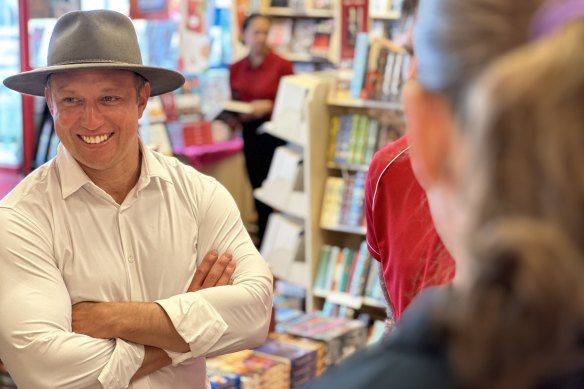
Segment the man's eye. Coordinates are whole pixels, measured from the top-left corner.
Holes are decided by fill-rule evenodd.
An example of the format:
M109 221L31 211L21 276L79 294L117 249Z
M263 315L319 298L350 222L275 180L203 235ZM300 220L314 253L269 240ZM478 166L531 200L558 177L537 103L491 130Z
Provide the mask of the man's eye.
M112 96L106 96L101 99L105 102L114 102L119 100L119 98Z
M73 97L66 97L61 100L65 103L74 103L79 101L79 100Z

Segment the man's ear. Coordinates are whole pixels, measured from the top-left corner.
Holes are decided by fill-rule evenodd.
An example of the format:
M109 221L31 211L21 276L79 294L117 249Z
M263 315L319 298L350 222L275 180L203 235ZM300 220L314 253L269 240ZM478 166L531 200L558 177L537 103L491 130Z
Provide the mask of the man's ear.
M50 95L50 91L48 87L45 87L44 91L44 95L46 102L48 108L51 114L52 117L53 115L53 111L52 100Z
M139 117L142 117L142 115L145 109L148 102L149 96L150 98L151 89L150 82L146 81L140 91L138 98L138 103Z
M406 128L410 150L410 156L412 167L417 179L424 189L428 190L441 181L448 180L451 161L449 160L454 133L454 121L452 112L446 98L439 94L427 91L415 80L409 80L405 86L403 96L406 119Z

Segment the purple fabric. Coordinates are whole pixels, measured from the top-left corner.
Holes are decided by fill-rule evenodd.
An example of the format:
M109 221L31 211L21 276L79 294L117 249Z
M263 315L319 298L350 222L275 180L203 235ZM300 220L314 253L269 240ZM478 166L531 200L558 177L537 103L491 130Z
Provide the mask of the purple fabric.
M531 24L530 37L533 40L539 39L552 33L559 28L579 18L584 18L584 0L558 0L545 2L536 13Z

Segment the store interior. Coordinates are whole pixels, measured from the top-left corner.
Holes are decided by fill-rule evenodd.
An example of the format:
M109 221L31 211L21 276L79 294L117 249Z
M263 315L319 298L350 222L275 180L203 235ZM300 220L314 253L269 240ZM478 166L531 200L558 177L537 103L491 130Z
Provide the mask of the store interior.
M155 1L125 0L5 0L0 9L0 80L21 71L45 66L50 35L58 16L73 10L109 9L123 13L133 20L145 65L173 68L185 75L186 85L171 93L151 98L138 128L144 144L158 152L174 157L221 182L234 198L246 228L275 276L274 321L268 341L257 349L208 359L207 365L212 388L231 388L243 378L286 383L285 387L298 387L357 350L379 341L392 315L381 289L378 264L369 254L365 239L367 229L363 207L365 178L374 152L404 134L401 92L408 57L403 49L404 31L400 0L163 0ZM275 149L267 176L259 187L253 188L247 175L242 130L227 123L228 114L244 112L230 88L229 67L249 54L242 40L241 23L250 12L265 15L271 20L267 43L276 54L292 62L294 73L281 78L270 119L260 129L285 144ZM0 198L4 197L29 173L54 159L59 142L43 97L23 96L0 84ZM257 201L272 209L262 238L258 237ZM0 366L0 389L16 387Z

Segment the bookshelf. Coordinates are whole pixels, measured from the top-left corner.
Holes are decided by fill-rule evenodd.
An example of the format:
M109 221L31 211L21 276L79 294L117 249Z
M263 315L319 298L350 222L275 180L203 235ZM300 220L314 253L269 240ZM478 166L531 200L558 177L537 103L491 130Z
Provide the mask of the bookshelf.
M339 34L338 25L336 18L337 1L315 1L291 0L287 1L271 0L262 0L260 4L260 13L271 18L272 24L268 38L268 44L279 54L295 63L297 68L302 69L309 65L315 70L334 66L338 61L338 46L337 42Z
M326 158L323 152L326 148L327 133L326 128L330 120L326 102L334 81L333 72L319 72L315 73L293 75L283 77L280 84L271 121L264 126L263 130L288 142L284 150L277 149L270 168L270 173L262 186L254 191L255 198L274 208L277 212L272 213L260 251L271 267L274 274L279 279L296 284L304 288L306 292L305 305L307 312L314 310L312 289L315 267L321 244L319 227L324 183L327 175Z
M366 227L363 222L363 197L365 177L370 159L375 151L400 135L402 127L401 105L393 102L368 102L354 98L352 104L338 104L347 99L338 96L339 71L287 76L282 79L271 122L267 123L263 130L288 142L284 150L277 150L268 177L262 186L254 191L254 197L278 211L271 216L266 235L272 230L272 238L264 238L265 243L260 250L270 265L276 277L305 288L305 307L308 313L314 310L327 310L329 306L341 306L352 315L365 311L373 317L385 317L385 305L379 289L376 263L368 256L365 244ZM324 276L322 268L323 247L335 247L336 254L345 253L343 264L333 270L333 259L328 258L331 274ZM363 150L348 151L340 157L335 154L343 149L342 142L360 146ZM360 277L355 276L359 256L367 256L361 270ZM347 138L341 142L337 139L342 133L341 125L344 120ZM333 274L345 272L343 281L333 281ZM331 185L337 192L337 199L330 200ZM357 282L352 278L359 279L360 286L349 287L351 282ZM347 210L345 216L341 215L343 206ZM358 135L362 141L355 140Z

